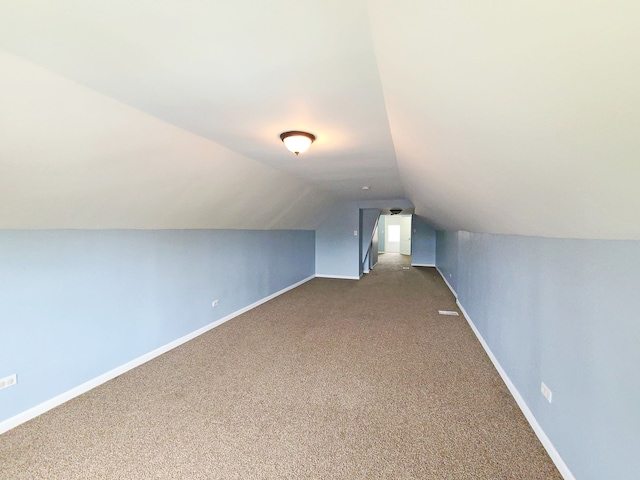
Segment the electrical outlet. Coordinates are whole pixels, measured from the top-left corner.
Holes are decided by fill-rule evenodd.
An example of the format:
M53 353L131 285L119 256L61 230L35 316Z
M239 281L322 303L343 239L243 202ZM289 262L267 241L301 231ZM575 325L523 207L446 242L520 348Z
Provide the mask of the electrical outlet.
M552 401L552 393L550 389L546 386L544 382L541 382L541 392L543 395L548 401L550 404Z
M218 306L219 302L219 300L217 299L212 302L212 307L214 307Z
M354 230L354 236L358 237L356 236L358 236L358 231L356 230Z
M0 389L1 389L15 385L17 382L17 376L18 375L14 374L0 379Z

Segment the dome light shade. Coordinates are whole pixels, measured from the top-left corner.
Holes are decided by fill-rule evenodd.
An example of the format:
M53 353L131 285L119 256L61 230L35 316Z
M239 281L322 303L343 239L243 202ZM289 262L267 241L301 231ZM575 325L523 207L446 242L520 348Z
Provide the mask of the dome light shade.
M314 135L306 132L296 131L288 131L290 132L285 132L280 135L281 140L285 143L286 148L297 155L300 153L304 152L308 149L315 139Z

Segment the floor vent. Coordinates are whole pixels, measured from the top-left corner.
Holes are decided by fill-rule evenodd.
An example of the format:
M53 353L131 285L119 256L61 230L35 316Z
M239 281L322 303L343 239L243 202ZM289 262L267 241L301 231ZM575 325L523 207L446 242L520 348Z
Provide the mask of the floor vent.
M452 311L440 310L438 311L440 315L458 316L459 316L459 313L455 311Z

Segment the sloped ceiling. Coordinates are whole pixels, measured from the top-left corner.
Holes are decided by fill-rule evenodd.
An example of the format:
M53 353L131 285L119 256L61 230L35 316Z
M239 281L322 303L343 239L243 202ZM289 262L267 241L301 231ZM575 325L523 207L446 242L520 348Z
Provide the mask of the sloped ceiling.
M198 0L0 1L0 228L315 228L339 198L362 201L407 198L419 214L439 228L558 237L640 239L640 93L640 34L636 28L640 9L633 1L567 2L329 0L320 2L294 0L213 2ZM309 151L297 158L284 149L278 135L292 129L310 130L318 139Z
M10 56L0 54L0 67L4 73L0 89L0 102L4 110L0 139L2 154L0 182L0 216L4 228L313 228L323 207L332 204L327 195L303 181L251 160L219 145L166 123Z
M393 3L371 0L373 36L387 108L388 116L403 184L418 213L440 227L470 231L581 238L640 238L640 28L640 3L631 1L487 1L483 2L438 0Z

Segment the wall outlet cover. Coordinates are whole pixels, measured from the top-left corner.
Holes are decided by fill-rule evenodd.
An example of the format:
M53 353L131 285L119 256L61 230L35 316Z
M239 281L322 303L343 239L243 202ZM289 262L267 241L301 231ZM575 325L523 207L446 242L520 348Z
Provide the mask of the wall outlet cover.
M548 401L550 404L552 401L552 393L548 386L543 382L541 382L541 392L543 395Z
M17 382L17 376L18 375L14 374L0 379L0 389L2 389L15 385Z

